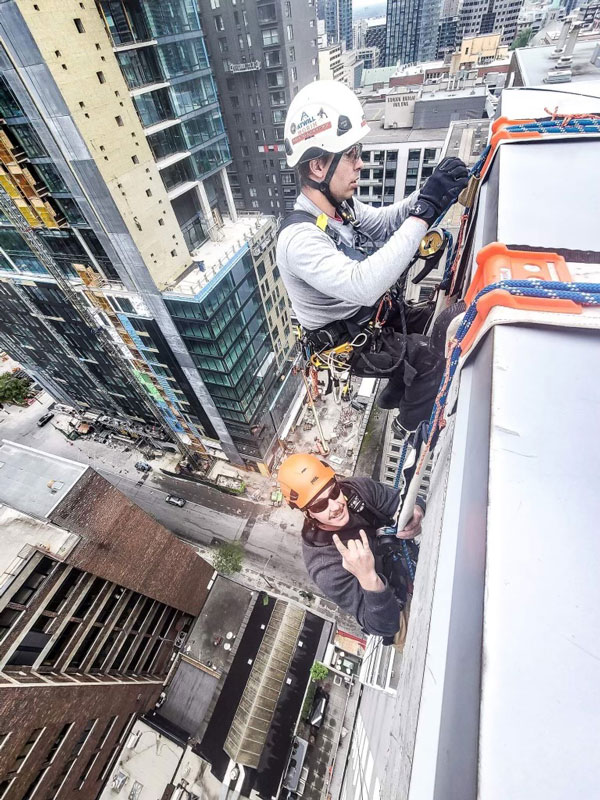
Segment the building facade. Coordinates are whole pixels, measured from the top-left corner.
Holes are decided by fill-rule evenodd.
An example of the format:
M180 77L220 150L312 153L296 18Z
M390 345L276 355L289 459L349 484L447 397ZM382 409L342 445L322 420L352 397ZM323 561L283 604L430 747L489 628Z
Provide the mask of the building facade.
M378 47L362 47L357 50L357 58L363 62L363 69L374 69L379 67L380 52Z
M519 14L524 0L462 0L459 9L459 27L461 36L476 36L494 33L502 33L501 44L510 46L516 35Z
M67 2L41 9L14 0L3 5L0 92L3 119L0 155L4 204L11 198L10 212L0 223L3 317L0 323L0 341L54 397L71 406L108 415L122 427L145 428L175 438L184 454L210 453L239 463L265 463L276 444L272 406L287 380L286 360L292 340L283 287L274 268L275 221L259 214L238 216L226 168L232 162L196 5L181 0L165 3L112 0L82 9L79 3ZM190 314L210 322L210 326L183 329L176 295L185 280L184 298L203 307ZM236 390L241 372L252 387L243 395Z
M386 34L386 17L381 18L375 18L367 20L368 25L365 34L364 47L377 47L379 50L382 58L385 52Z
M299 89L318 77L317 19L315 2L299 3L287 2L281 3L250 0L240 7L223 0L200 0L203 27L234 162L227 167L235 205L238 209L257 210L267 214L279 215L290 209L296 193L295 172L287 168L283 146L285 115L290 102Z
M440 14L440 4L435 0L410 0L406 3L399 0L387 0L386 25L385 65L404 64L430 60L436 57L438 46L438 30Z
M0 449L4 478L0 487L0 523L3 545L0 555L0 666L2 703L0 713L0 797L7 799L97 797L138 715L155 707L173 656L205 602L214 571L210 565L87 466L4 441Z
M353 49L353 30L352 7L352 0L325 0L324 19L328 43L332 44L337 43L343 44L349 50Z
M419 131L414 131L413 140L393 141L400 138L392 132L385 143L372 143L368 140L364 143L363 158L364 165L360 173L357 198L361 201L377 207L398 202L409 195L419 187L433 171L438 162L444 138L444 130L426 132L433 138L419 141Z

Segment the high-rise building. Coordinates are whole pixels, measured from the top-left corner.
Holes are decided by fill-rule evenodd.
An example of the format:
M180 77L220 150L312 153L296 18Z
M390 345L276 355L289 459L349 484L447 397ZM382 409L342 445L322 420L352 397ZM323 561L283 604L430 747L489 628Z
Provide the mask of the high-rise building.
M386 17L374 18L367 20L368 25L365 35L365 47L377 47L380 52L380 63L385 52L386 34Z
M459 16L447 16L440 19L438 34L438 44L436 58L442 59L454 52L460 43L459 38Z
M343 43L348 50L353 48L352 0L325 0L325 15L324 17L328 43L332 44L337 43Z
M365 47L365 39L368 26L368 20L364 19L353 21L352 28L352 33L353 37L352 42L352 49L358 50L359 49Z
M113 0L84 6L69 0L52 9L13 0L4 4L0 21L3 39L0 69L2 207L5 213L0 224L0 264L3 314L0 320L0 341L54 397L78 409L103 413L121 427L166 428L187 454L209 453L243 464L269 461L277 444L277 428L296 384L285 363L292 341L285 293L274 264L275 220L259 213L238 215L226 170L231 158L196 6L187 0Z
M461 36L474 36L495 33L502 33L502 45L511 45L517 33L517 24L520 11L524 0L462 0L459 9L459 27Z
M287 168L283 143L285 115L290 102L301 87L318 77L317 17L314 0L306 3L247 1L242 6L216 0L201 0L202 22L233 156L233 163L228 166L229 178L236 207L242 210L260 209L264 213L279 215L292 208L297 191L294 171Z
M380 52L378 47L363 47L356 50L357 58L363 62L363 69L376 69L379 65Z
M440 14L440 0L387 0L385 62L386 66L432 60L436 57L438 43L438 30Z
M89 467L5 441L0 447L3 477L0 483L0 530L2 534L0 602L0 696L0 797L9 799L97 797L138 715L155 708L175 651L182 643L205 602L213 575L212 567Z

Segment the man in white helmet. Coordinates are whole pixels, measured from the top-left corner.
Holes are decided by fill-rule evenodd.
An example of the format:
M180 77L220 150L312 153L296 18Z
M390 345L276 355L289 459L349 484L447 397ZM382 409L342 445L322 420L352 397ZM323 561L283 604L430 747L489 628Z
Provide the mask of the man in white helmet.
M295 313L302 327L320 343L343 341L353 338L375 314L380 300L407 270L425 232L456 199L468 182L468 170L458 158L445 158L420 189L399 203L377 209L353 198L362 166L360 141L370 132L358 97L346 86L336 81L315 81L302 89L290 104L285 123L285 143L288 165L298 169L301 187L294 211L282 222L277 247L277 263ZM403 308L403 318L389 319L387 332L403 331L381 339L389 350L380 360L381 377L391 377L378 402L382 408L400 407L401 424L411 430L428 415L443 368L443 357L430 351L428 338L420 335L427 321L417 310ZM399 368L392 371L388 365L398 363Z

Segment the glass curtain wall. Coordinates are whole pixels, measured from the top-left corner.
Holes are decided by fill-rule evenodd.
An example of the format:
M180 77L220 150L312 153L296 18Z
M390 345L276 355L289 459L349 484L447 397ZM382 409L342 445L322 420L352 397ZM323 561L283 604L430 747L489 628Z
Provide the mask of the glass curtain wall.
M250 255L246 253L209 293L206 298L194 300L166 297L167 307L224 420L230 425L234 441L241 443L244 452L260 457L259 447L255 446L256 453L252 452L253 428L260 424L266 411L265 398L274 378L274 370L261 371L272 352L268 328Z

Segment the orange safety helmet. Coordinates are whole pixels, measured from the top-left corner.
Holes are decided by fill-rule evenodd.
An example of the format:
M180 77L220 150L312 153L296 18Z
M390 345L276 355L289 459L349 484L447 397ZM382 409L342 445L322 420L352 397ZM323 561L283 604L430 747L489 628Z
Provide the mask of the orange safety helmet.
M331 467L314 455L301 453L292 455L285 459L278 472L278 479L282 493L288 503L295 508L304 509L323 489L329 483L335 478L335 472Z

